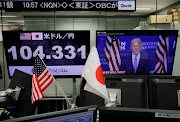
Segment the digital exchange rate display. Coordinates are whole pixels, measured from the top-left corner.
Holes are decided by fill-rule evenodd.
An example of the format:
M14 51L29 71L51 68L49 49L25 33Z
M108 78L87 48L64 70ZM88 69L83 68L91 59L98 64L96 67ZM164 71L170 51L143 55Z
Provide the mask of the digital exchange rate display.
M90 31L32 31L34 32L28 31L3 31L3 42L5 49L6 59L8 67L9 75L11 77L16 69L20 70L29 74L32 74L33 65L34 63L34 59L37 55L38 54L43 60L52 74L52 75L57 76L69 76L67 77L74 76L72 77L81 75L88 55L90 50Z

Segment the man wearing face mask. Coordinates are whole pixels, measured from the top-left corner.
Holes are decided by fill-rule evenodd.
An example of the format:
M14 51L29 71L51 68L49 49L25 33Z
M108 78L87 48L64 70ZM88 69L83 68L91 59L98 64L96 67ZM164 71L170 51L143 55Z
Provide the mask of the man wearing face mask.
M126 74L148 74L150 73L150 69L149 58L146 56L140 53L140 52L142 45L141 39L137 38L136 38L131 41L131 45L130 47L132 51L132 53L123 57L122 58L121 67L120 65L120 70L125 70L126 72Z

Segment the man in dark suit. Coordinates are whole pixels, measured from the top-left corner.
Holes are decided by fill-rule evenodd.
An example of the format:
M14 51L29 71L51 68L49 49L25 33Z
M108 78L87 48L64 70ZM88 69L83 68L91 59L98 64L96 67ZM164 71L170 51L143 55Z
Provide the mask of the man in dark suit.
M148 74L150 73L150 69L149 58L146 56L140 53L140 52L142 45L141 39L137 38L136 38L131 41L131 47L130 47L132 51L132 53L123 57L122 58L120 69L121 70L125 70L126 72L126 74Z

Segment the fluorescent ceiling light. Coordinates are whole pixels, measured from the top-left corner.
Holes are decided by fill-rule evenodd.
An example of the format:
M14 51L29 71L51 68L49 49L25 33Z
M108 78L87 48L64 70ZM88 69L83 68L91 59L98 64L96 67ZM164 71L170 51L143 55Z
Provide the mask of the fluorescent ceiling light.
M139 14L129 14L132 16L137 16L141 14Z
M136 8L136 10L149 10L153 8L151 8Z
M8 17L17 17L17 16L6 16L6 15L3 15L2 17L5 18L7 17L8 18ZM0 16L1 17L1 16Z
M17 25L15 24L0 24L1 26L4 25L2 26L7 25Z
M48 21L46 20L32 20L35 21Z
M0 26L4 25L2 26L14 25L24 25L24 24L12 23L8 24L10 23L2 23L4 24L0 24Z
M24 20L7 20L7 22L15 22L20 23L24 23Z

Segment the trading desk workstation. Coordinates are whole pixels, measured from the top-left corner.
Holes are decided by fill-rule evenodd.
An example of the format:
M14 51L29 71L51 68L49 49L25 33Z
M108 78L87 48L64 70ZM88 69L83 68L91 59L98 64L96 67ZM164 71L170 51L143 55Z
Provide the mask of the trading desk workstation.
M97 39L97 46L91 48L96 50L92 54L90 51L90 31L56 31L58 32L48 31L39 32L21 31L7 31L3 32L5 51L7 56L7 60L9 75L12 78L8 89L4 91L0 92L2 105L5 108L1 115L1 120L7 120L11 118L12 121L39 121L54 121L58 120L63 121L86 121L91 122L97 120L101 122L120 119L119 117L130 119L158 120L163 119L171 120L172 119L179 120L180 116L179 110L180 108L180 77L176 76L172 76L173 60L175 53L175 48L178 32L177 30L163 30L159 31L155 30L149 30L131 31L127 30L113 31L96 31ZM79 96L74 95L72 103L72 97L66 96L58 83L53 76L60 77L72 77L83 76L85 70L86 76L90 74L89 80L85 77L81 78L80 87L80 92ZM38 97L41 96L42 92L50 85L53 80L58 90L60 90L64 98L39 98L33 104L31 100L35 99L34 94L39 90ZM100 84L96 90L100 93L102 89L97 89L102 85L108 98L108 103L103 98L84 89L89 82L93 89L97 86L93 84ZM115 55L108 56L108 52L117 53L116 61L122 61L117 63L119 66L110 66L114 65L111 58ZM165 43L163 39L169 40L169 48L166 44L160 47L160 43ZM96 53L96 54L90 61L88 56ZM116 47L108 42L113 40L116 44ZM157 52L163 47L166 48L161 52ZM61 38L60 33L65 34L64 38ZM163 57L159 53L164 54L163 61L159 60ZM137 48L131 45L138 43ZM93 62L95 58L101 60L99 61ZM139 60L139 65L137 68L137 60ZM24 34L29 35L24 39ZM110 45L113 50L108 50ZM60 52L60 51L64 46L64 51ZM85 64L91 64L88 68ZM121 41L121 47L117 45L120 45L119 38ZM14 36L15 41L11 41ZM48 54L46 55L42 52L44 51ZM33 59L35 59L35 63L33 65ZM48 80L43 80L46 76ZM91 105L96 105L96 107L91 107ZM137 58L139 55L138 59L133 59L133 57ZM49 37L50 34L55 36ZM150 46L146 46L149 44L153 44ZM13 52L17 48L18 51ZM40 59L44 57L44 61ZM99 81L103 79L103 83ZM48 108L47 112L44 108ZM8 35L15 35L12 37ZM139 52L142 47L141 53ZM38 54L34 52L40 52ZM39 85L33 85L37 83ZM82 115L80 111L83 111ZM33 37L35 35L39 36ZM23 46L27 44L28 46ZM18 58L16 57L20 54ZM85 63L89 61L90 63Z
M145 120L160 121L158 120L173 121L180 121L180 75L178 67L179 53L176 49L180 49L178 46L180 21L180 0L174 0L168 5L161 7L161 3L169 3L168 0L166 2L159 0L152 2L140 0L67 0L63 1L55 0L1 0L0 5L1 13L0 17L2 32L2 37L0 34L0 46L2 43L2 63L0 62L0 77L4 82L3 86L4 91L0 91L0 121L5 122L16 122L27 121L44 122L48 121L53 122L110 122L126 120ZM23 18L23 23L11 22L15 16L8 16L12 14L18 14L20 20ZM151 4L151 6L141 12L144 6ZM76 79L80 79L80 82L76 84ZM65 82L65 77L71 82ZM9 28L15 26L19 27L14 29ZM91 54L92 59L88 59ZM64 89L69 94L65 94Z
M4 102L3 106L7 109L1 114L1 120L5 122L11 120L12 122L19 121L36 121L40 122L49 121L83 121L92 122L101 121L99 122L111 121L119 119L134 120L160 120L179 121L180 117L179 104L179 92L180 86L179 77L169 76L155 76L133 75L109 76L105 76L106 84L110 98L111 106L106 106L104 99L92 93L83 90L86 81L84 78L80 87L80 96L77 97L77 108L68 109L64 110L57 110L52 112L44 113L35 113L35 109L37 108L38 102L35 104L31 104L30 100L31 96L26 90L30 90L30 88L26 89L29 80L31 82L31 76L23 72L16 70L11 82L9 89L11 88L11 94L7 95L6 100L4 97ZM21 81L25 80L22 78L26 78L27 83ZM16 84L18 77L18 85ZM16 86L20 86L19 90ZM14 118L9 118L11 116ZM19 95L19 97L16 96Z

